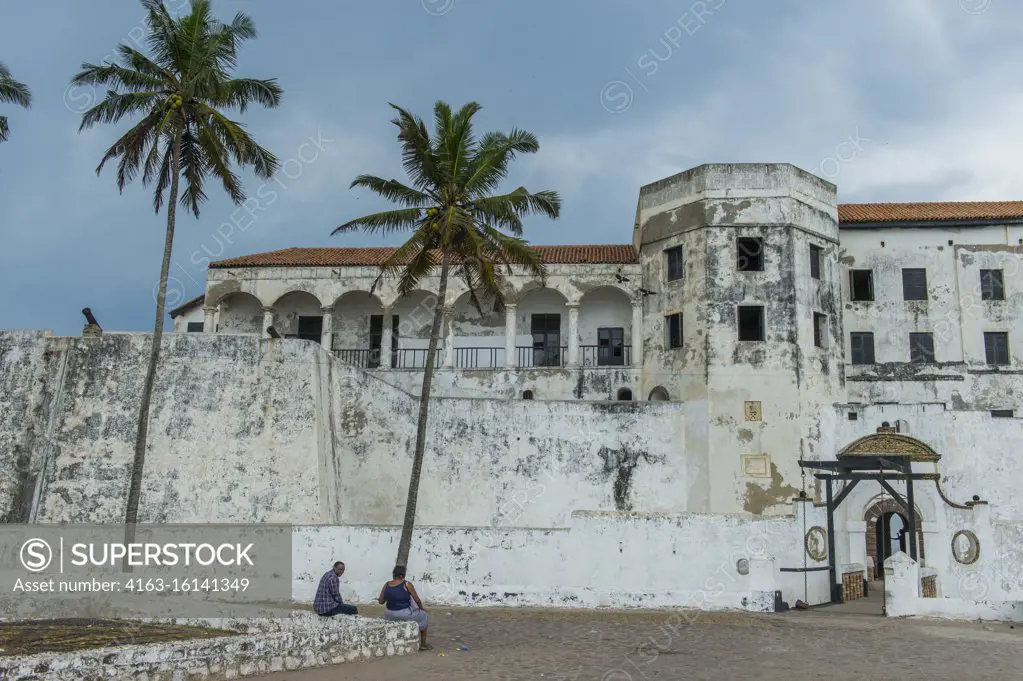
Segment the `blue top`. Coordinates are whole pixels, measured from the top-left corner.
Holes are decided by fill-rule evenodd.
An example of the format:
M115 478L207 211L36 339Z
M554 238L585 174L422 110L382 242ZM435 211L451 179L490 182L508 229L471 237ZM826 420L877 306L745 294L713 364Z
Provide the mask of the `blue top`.
M405 582L403 579L398 585L394 586L387 585L384 589L384 597L387 610L399 610L410 609L412 599L411 595L405 586Z

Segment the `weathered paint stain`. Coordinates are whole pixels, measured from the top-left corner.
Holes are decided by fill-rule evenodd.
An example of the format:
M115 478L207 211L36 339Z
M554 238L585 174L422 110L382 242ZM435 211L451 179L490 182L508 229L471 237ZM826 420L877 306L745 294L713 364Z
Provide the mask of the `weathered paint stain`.
M798 495L799 489L785 483L776 465L773 461L770 466L771 476L771 485L765 488L753 483L747 482L744 498L744 510L757 515L763 514L765 510L777 505L788 504L792 498Z

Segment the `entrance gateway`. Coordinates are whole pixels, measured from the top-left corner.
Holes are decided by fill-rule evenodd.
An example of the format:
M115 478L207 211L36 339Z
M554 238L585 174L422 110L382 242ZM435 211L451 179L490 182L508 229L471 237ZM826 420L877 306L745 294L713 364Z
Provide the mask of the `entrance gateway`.
M827 549L831 603L843 603L842 587L837 578L837 559L835 553L835 511L861 481L876 481L891 499L873 507L867 515L878 514L874 519L875 541L875 564L878 575L882 575L884 558L891 553L891 530L893 517L903 519L904 532L900 540L900 548L906 551L913 560L919 561L919 521L914 500L914 481L933 480L937 486L939 478L937 473L913 473L912 462L937 462L941 457L926 444L899 433L885 421L875 434L860 438L841 451L835 461L799 461L801 468L823 471L813 475L816 479L824 481L827 518ZM905 498L891 486L891 481L906 481ZM846 483L839 493L835 494L835 484L838 480Z

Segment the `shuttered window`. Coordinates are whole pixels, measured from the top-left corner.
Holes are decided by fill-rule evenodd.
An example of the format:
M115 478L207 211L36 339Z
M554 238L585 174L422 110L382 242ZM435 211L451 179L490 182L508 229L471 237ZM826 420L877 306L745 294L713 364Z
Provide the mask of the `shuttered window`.
M904 268L902 271L903 278L904 300L927 300L927 292L926 269L922 268Z

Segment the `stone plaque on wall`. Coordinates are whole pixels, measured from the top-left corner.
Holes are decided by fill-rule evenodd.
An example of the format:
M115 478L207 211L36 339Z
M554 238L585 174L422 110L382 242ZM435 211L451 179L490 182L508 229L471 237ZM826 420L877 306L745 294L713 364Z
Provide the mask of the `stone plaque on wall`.
M762 420L761 401L746 401L744 405L745 419L746 421L755 422L759 422Z
M744 475L748 477L770 477L770 458L766 455L757 455L753 456L742 456L742 462Z

